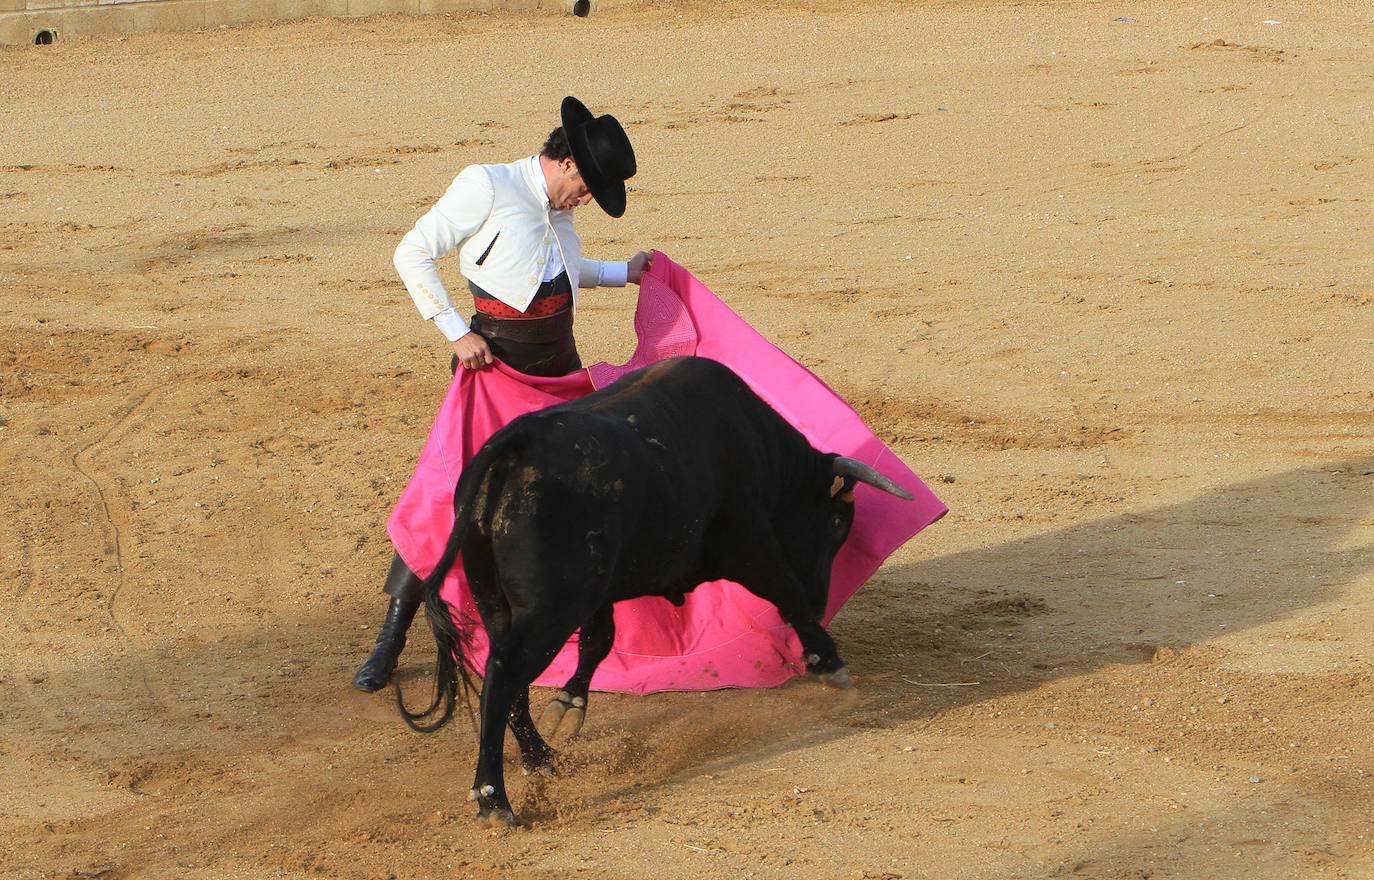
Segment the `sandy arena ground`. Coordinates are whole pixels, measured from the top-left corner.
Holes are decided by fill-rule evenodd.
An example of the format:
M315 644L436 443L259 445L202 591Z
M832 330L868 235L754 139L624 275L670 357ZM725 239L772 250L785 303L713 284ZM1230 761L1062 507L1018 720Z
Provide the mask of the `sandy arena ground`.
M149 878L928 878L1368 878L1374 876L1374 250L1374 35L1368 2L1062 2L604 3L586 20L550 12L318 21L0 49L0 469L0 875L13 880ZM585 734L565 747L572 773L538 786L514 775L511 796L529 827L509 832L478 825L466 800L476 743L466 723L425 738L398 721L390 692L363 696L349 682L375 637L389 547L383 527L448 382L446 345L415 313L389 262L395 243L465 163L510 160L537 150L567 92L625 121L641 160L625 218L580 212L587 253L613 259L656 246L692 270L747 319L841 392L950 505L953 513L897 553L831 626L859 686L841 693L802 679L773 691L594 696ZM584 295L578 334L587 363L629 356L632 291ZM402 668L419 698L433 653L429 634L416 629Z

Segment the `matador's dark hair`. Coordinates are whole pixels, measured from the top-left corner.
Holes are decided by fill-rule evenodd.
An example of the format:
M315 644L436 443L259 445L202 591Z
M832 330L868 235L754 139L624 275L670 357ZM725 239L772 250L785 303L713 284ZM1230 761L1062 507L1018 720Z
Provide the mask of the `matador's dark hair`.
M572 153L563 127L559 126L550 133L540 153L555 161L559 161L571 157Z

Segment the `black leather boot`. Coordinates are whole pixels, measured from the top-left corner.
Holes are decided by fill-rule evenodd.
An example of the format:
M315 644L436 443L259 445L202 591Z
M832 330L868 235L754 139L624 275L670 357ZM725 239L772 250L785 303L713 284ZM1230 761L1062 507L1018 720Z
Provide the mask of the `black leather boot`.
M370 656L358 669L353 680L355 687L365 692L375 692L388 684L406 642L406 633L422 601L414 590L407 590L404 595L392 598L374 649ZM396 575L398 566L393 563L392 576ZM414 579L407 569L404 573ZM392 586L389 577L388 588Z

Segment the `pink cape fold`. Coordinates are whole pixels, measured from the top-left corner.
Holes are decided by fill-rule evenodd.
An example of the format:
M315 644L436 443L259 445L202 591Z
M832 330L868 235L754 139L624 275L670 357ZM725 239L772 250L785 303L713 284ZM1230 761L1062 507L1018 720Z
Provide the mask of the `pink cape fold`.
M637 368L676 354L708 357L732 367L752 388L822 451L837 452L870 464L908 490L916 499L908 502L864 485L858 487L855 522L850 536L835 560L825 623L829 621L893 551L948 510L929 488L869 430L860 417L818 378L766 340L685 269L657 251L642 282L634 326L640 342L631 360L621 367L602 363L559 378L531 377L499 363L488 371L458 371L440 408L413 475L388 521L389 535L399 555L418 576L427 576L437 563L454 523L453 493L463 465L492 433L520 414L579 397ZM630 692L776 686L805 671L798 639L773 606L731 581L715 581L699 586L680 608L659 597L644 597L615 605L615 646L592 678L593 689ZM469 621L478 618L460 566L446 578L442 594ZM560 688L576 667L576 635L535 682ZM485 634L474 626L476 669L485 668Z

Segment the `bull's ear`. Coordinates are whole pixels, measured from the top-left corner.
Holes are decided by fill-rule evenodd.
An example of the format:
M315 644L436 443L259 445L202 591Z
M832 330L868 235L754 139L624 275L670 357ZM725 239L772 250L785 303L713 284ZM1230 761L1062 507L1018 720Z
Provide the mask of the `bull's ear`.
M845 485L846 481L844 477L836 475L833 478L830 490L830 496L833 498L845 489Z
M854 503L855 498L854 493L854 481L849 478L836 475L833 479L829 494L833 498L838 497L843 501L847 503Z

